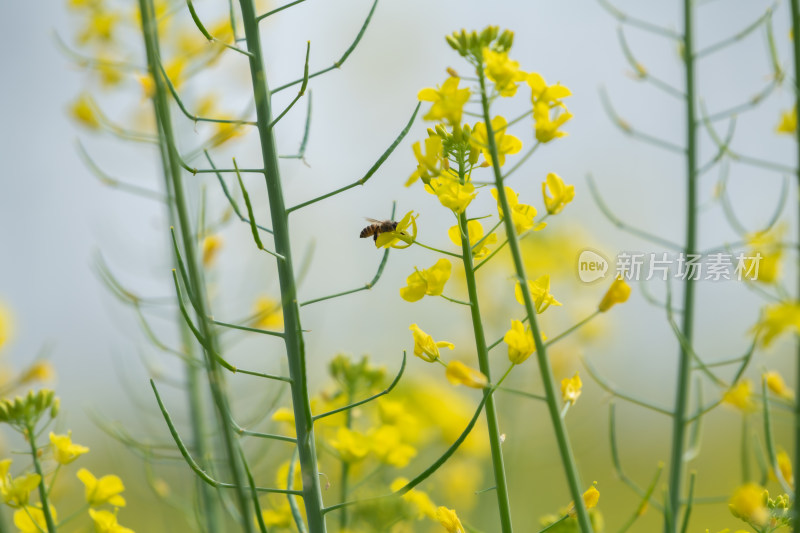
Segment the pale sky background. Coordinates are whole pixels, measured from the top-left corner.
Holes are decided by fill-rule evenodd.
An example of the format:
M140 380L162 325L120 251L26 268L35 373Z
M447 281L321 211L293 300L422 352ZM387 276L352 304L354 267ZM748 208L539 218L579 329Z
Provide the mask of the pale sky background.
M0 8L1 117L0 152L4 175L0 198L0 301L14 310L15 338L4 354L16 368L31 360L44 345L50 345L58 376L57 388L72 427L88 424L83 409L91 406L111 418L127 418L137 407L122 391L121 380L138 395L141 405L153 405L139 354L147 351L132 314L108 294L92 271L93 254L99 249L122 279L146 295L170 295L167 226L159 205L104 188L86 169L75 149L80 138L109 174L153 188L160 181L155 153L85 132L70 121L65 110L85 85L86 76L55 45L54 31L72 43L76 21L61 3L4 2ZM471 0L382 0L362 42L342 69L311 81L314 110L307 157L310 167L288 160L283 165L287 203L291 205L359 179L402 128L416 104L417 90L443 82L448 65L467 74L466 64L443 42L445 33L493 24L516 31L513 55L525 70L540 72L550 82L559 81L571 89L569 137L541 149L510 183L531 203L541 207L540 184L549 171L576 185L576 200L551 224L553 228L577 226L586 245L613 255L619 250L664 251L618 230L605 220L589 195L584 177L591 172L618 217L672 240L683 242L684 164L680 157L628 138L612 125L602 108L597 88L605 85L619 113L640 130L683 144L683 109L679 100L632 78L616 37L617 23L592 0L478 2ZM366 217L384 218L396 199L400 214L412 209L422 213L420 239L447 247L444 231L452 223L433 197L402 186L414 166L410 143L425 137L425 125L419 118L405 141L367 186L323 202L292 219L298 265L311 237L316 241L315 257L300 299L355 287L371 279L381 254L357 237ZM435 261L429 253L415 250L393 254L376 290L303 310L309 353L316 370L338 351L372 354L394 370L402 348L410 348L409 323L435 319L453 308L437 301L406 304L396 294L415 265L426 268ZM648 305L635 285L633 298L602 325L608 334L582 351L619 385L671 405L677 345L660 310ZM348 46L370 6L367 0L310 1L262 26L272 86L300 75L306 39L311 41L311 70L328 66ZM763 298L733 283L702 283L698 291L697 350L712 361L743 352ZM721 54L700 60L697 75L699 92L712 113L747 100L768 82L771 70L763 28ZM230 226L218 269L226 275L212 280L226 302L215 310L222 320L246 314L253 295L278 291L271 259L253 252L247 226ZM777 89L762 106L740 118L733 148L750 155L793 165L794 141L774 134L780 111L791 107L791 90L786 86ZM753 229L767 221L780 192L780 173L734 164L730 181L732 201L741 219ZM765 1L711 0L697 7L698 48L743 29L769 6ZM633 51L649 71L679 87L683 84L675 42L631 28L626 32ZM680 31L681 2L618 2L634 15ZM700 248L736 240L717 205L700 216ZM231 69L202 79L219 93L234 94L233 109L245 107L248 78ZM285 154L295 150L302 133L303 104L282 120L280 147ZM783 1L774 12L775 36L782 64L789 69L788 5ZM252 138L219 153L220 165L234 154L244 168L260 162ZM605 431L605 410L596 422L573 429L577 453L587 452L594 431ZM788 342L773 350L763 364L788 370ZM187 150L200 141L191 124L175 113ZM701 179L701 198L708 201L717 181L716 170ZM266 221L263 184L249 180L256 205ZM630 446L662 446L657 435L634 437ZM452 322L440 334L468 335L467 322ZM109 114L129 117L116 100L100 98ZM601 298L605 285L593 285L581 293L590 301ZM702 134L701 162L715 153L706 135ZM212 208L222 206L215 183L208 182ZM212 0L196 1L201 13L215 11ZM632 424L651 416L624 409ZM489 194L474 205L494 211ZM531 136L525 125L514 132L527 143ZM584 472L584 479L610 475L605 472ZM168 361L156 364L169 372L175 365ZM731 438L707 433L709 441ZM294 94L286 90L278 106ZM416 359L410 368L425 371ZM796 216L787 210L789 228ZM664 294L657 282L651 291Z

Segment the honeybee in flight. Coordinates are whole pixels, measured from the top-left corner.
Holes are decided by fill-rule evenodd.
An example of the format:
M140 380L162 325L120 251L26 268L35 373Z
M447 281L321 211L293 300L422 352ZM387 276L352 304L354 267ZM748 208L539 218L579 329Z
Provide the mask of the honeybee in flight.
M363 229L360 234L360 238L366 238L372 236L375 242L379 234L393 231L397 228L398 222L391 220L378 220L370 218L365 219L372 223Z

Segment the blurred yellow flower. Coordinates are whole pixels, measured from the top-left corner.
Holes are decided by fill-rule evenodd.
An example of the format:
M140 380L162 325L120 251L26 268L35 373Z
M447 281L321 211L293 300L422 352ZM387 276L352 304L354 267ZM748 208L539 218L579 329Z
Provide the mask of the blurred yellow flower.
M796 106L790 111L782 112L780 121L776 129L777 133L792 135L796 135L797 129L797 108Z
M70 105L70 112L73 118L77 120L81 124L91 129L96 130L100 128L101 126L100 122L93 99L86 93L81 93L75 101Z
M202 259L203 265L207 267L213 264L218 252L222 246L223 242L222 238L216 234L212 234L205 237L202 242Z
M359 461L365 458L370 450L370 443L367 437L358 431L351 430L346 427L339 427L337 433L336 438L330 441L330 445L338 452L342 460L347 463L351 463Z
M417 270L407 277L407 287L400 288L400 296L405 300L409 302L415 302L421 299L426 295L433 296L437 296L442 294L444 287L451 275L452 265L449 260L442 258L429 268L421 271Z
M470 245L473 247L473 258L480 259L489 253L488 245L496 243L497 239L496 233L491 234L483 240L479 249L474 249L475 244L479 242L484 236L484 230L482 225L479 220L469 220L467 223L467 230ZM448 235L450 239L455 245L460 247L462 245L461 232L459 225L454 225L448 231Z
M533 206L520 203L518 195L511 187L505 186L504 188L510 210L511 210L512 220L516 233L519 234L530 229L538 231L544 228L546 224L542 223L534 225L534 220L538 211ZM492 189L491 193L497 202L498 213L501 219L505 218L500 201L498 199L498 193L497 189Z
M273 414L271 418L273 421L286 423L294 426L295 422L295 419L293 411L285 407L281 407L276 410Z
M65 435L57 435L50 431L49 437L52 447L55 460L60 464L64 465L72 462L82 455L89 452L89 448L72 442L71 437L71 432Z
M36 361L23 372L19 376L18 381L20 385L34 381L47 381L53 379L55 376L55 372L52 364L48 361ZM3 344L0 341L0 346Z
M91 42L102 43L106 43L112 40L114 31L119 19L119 15L115 13L99 7L95 7L92 11L87 20L83 30L78 37L79 44L86 44Z
M126 503L124 498L121 495L125 488L120 478L115 475L107 475L98 479L90 472L87 469L83 468L77 472L77 476L85 486L85 497L89 505L94 506L99 506L107 503L117 507L124 507Z
M458 89L460 79L456 77L449 77L440 88L425 88L419 91L418 98L421 101L433 102L431 108L423 118L432 121L446 120L452 125L458 125L461 120L464 105L469 100L470 94L470 89L466 88Z
M555 173L549 173L546 177L546 181L542 183L542 191L545 205L548 213L552 215L560 213L566 205L573 200L575 194L574 185L566 185L562 179ZM547 195L549 190L551 196Z
M763 318L755 325L751 331L761 336L761 342L762 346L767 347L776 338L785 331L788 330L796 334L800 333L800 304L793 301L785 301L779 303L766 306L764 312Z
M253 311L254 319L253 323L255 327L263 329L275 329L283 326L283 318L282 309L280 302L267 296L260 296L256 298L253 307Z
M729 509L734 516L757 527L763 526L767 521L769 517L769 511L765 503L765 489L754 483L748 483L736 489L729 502Z
M752 385L750 380L744 379L735 384L723 394L722 402L735 407L746 412L751 411L755 408L752 398Z
M785 399L790 400L794 398L794 393L785 383L781 375L776 371L768 371L763 376L769 389L776 395Z
M432 135L424 140L425 153L422 152L422 147L419 141L415 142L412 146L413 152L418 164L416 169L405 183L406 187L410 186L420 178L426 185L433 178L440 176L446 167L447 161L442 154L443 146L442 138L437 135Z
M14 508L27 506L31 492L38 487L41 481L41 476L36 473L27 474L14 478L9 474L9 469L13 459L0 460L0 493L5 503Z
M616 304L623 303L627 301L631 293L631 287L625 282L623 278L618 276L612 283L611 285L598 306L598 311L603 312L607 311Z
M746 235L748 250L741 261L741 269L742 277L749 280L768 284L776 282L779 278L781 273L781 260L783 256L783 244L787 228L785 224L778 224L768 232L756 232Z
M439 348L447 348L453 351L454 347L452 343L444 341L436 342L431 336L426 333L416 324L413 324L408 328L412 331L414 339L414 354L427 362L435 362L439 357Z
M503 167L506 155L510 155L518 153L522 148L522 142L516 137L506 133L507 127L507 120L503 117L498 115L492 119L491 124L494 134L497 151L499 166ZM486 124L478 121L472 129L470 137L470 143L475 149L480 150L488 164L491 165L492 161Z
M520 364L533 354L536 349L532 332L530 328L526 328L521 321L515 320L511 320L511 328L506 333L504 337L504 341L508 346L508 356L510 361L514 364Z
M488 78L495 83L495 88L502 97L509 97L514 96L518 88L517 84L526 79L527 73L519 69L519 62L510 59L507 52L500 52L494 51L488 48L483 48L483 60L486 66L485 73Z
M121 526L118 522L116 514L106 510L97 511L93 509L89 509L89 513L94 523L96 533L134 533L133 529Z
M549 275L542 275L534 281L527 280L527 286L533 300L534 309L537 314L542 314L550 305L561 306L562 304L556 300L550 292L550 279ZM515 283L515 297L518 303L524 306L525 302L524 297L520 283Z
M585 491L582 497L585 506L587 510L596 507L599 501L600 493L596 487L596 482L586 491ZM572 517L576 516L577 512L574 505L574 501L570 503L568 513Z
M464 385L471 388L481 389L488 385L488 380L486 376L478 370L472 368L457 360L453 360L448 363L445 374L450 383L456 385Z
M47 526L43 511L40 504L36 506L25 506L24 508L16 510L13 516L14 525L19 529L20 533L40 533L47 530ZM50 513L55 522L57 519L57 514L54 506L49 505Z
M10 310L0 302L0 350L6 344L7 344L11 336L12 328L12 316Z
M289 502L283 499L277 508L262 510L262 517L266 527L280 529L290 529L294 523L294 520Z
M444 527L448 533L466 533L464 528L455 511L455 510L440 506L437 510L436 515L438 522Z
M392 425L382 425L376 429L373 429L368 435L372 450L375 455L381 462L397 468L402 468L408 465L411 459L416 456L417 450L413 447L403 442L403 436L398 428Z
M403 499L411 504L415 511L417 520L426 517L436 520L436 507L431 500L427 493L416 489L411 489L402 496ZM408 484L409 479L401 477L395 479L390 486L391 491L396 492Z
M566 378L561 381L562 400L566 403L570 403L574 404L576 402L582 391L582 382L577 371L572 378Z
M776 459L777 465L783 479L792 489L794 486L793 467L788 453L784 450L780 450L776 455ZM776 479L775 473L771 469L770 474L770 479Z

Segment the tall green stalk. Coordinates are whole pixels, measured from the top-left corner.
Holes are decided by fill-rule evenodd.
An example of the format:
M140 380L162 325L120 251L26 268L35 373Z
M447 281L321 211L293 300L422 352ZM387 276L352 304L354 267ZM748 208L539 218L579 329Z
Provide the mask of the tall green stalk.
M190 298L194 307L200 333L207 341L211 350L218 352L218 341L213 326L209 323L205 289L200 268L185 195L172 123L167 98L167 90L160 69L160 52L155 14L152 0L139 0L143 31L149 71L154 81L154 101L159 132L166 144L169 167L168 178L171 190L174 195L174 206L177 217L179 234L188 276ZM209 350L204 350L206 370L209 386L218 417L225 451L225 457L230 469L238 508L241 515L240 522L245 532L252 533L254 527L251 518L251 511L240 457L228 416L230 411L225 390L224 379L217 361Z
M39 450L36 444L36 439L35 424L28 424L27 428L27 436L31 451L32 460L35 471L40 477L41 481L38 486L38 490L42 507L42 511L45 521L48 533L57 533L56 525L51 512L47 490L43 471L39 457Z
M273 126L272 104L262 52L257 17L253 0L240 0L245 37L249 54L249 61L257 119L272 225L275 252L283 257L277 259L277 264L284 321L284 341L287 354L291 385L291 394L294 413L298 455L301 467L303 485L302 489L308 524L311 533L324 533L326 529L314 438L313 424L308 391L304 341L300 321L297 291L292 261L288 215L283 196L278 157Z
M200 369L196 363L203 363L196 360L195 347L196 341L179 311L176 311L176 318L180 328L181 340L188 361L185 365L186 391L188 399L192 436L192 449L201 462L205 460L208 455L207 436L207 427L204 397L200 381ZM220 502L214 489L204 482L197 480L196 485L200 493L203 512L208 532L220 531L223 526ZM169 150L162 133L159 137L159 146L166 193L168 217L171 227L176 227L178 223L178 218L173 187L170 179ZM174 265L180 260L174 251L174 247L170 246ZM158 113L153 99L154 114Z
M536 357L544 387L547 404L558 446L562 463L574 503L578 523L583 533L592 533L593 529L582 496L581 483L574 456L568 438L565 425L560 415L557 390L537 321L533 303L530 292L527 288L527 279L517 236L503 182L494 130L491 123L490 107L487 94L485 74L481 64L477 70L481 93L482 113L485 124L497 192L497 197L504 214L504 224L515 269L516 277L521 286L527 315L536 347Z
M796 113L800 106L800 0L791 0L791 8L793 39L793 54L795 107ZM795 424L795 443L794 464L796 469L800 463L800 400L796 400L794 408ZM800 121L797 122L795 135L796 149L796 174L798 189L798 202L800 206ZM793 505L793 531L800 531L800 500L796 495L797 490L795 486L795 495ZM800 387L800 338L797 342L796 365L796 382ZM798 300L800 300L800 261L798 261ZM800 208L798 214L798 235L800 235Z
M691 347L693 339L695 282L688 276L686 282L683 303L682 335L687 341L681 347L673 422L668 495L668 504L665 509L664 533L675 533L679 526L678 518L680 513L684 464L683 459L685 448L687 417L690 391L691 355L685 346ZM683 56L686 72L685 76L686 90L686 174L687 178L686 231L686 241L684 252L686 258L696 253L697 221L697 151L696 138L697 126L695 105L695 87L692 0L684 0L684 19Z
M491 370L486 339L481 316L473 259L472 245L470 241L466 214L462 212L459 216L459 226L461 234L462 256L469 298L470 310L480 370L491 383ZM491 450L492 464L502 532L509 533L513 530L512 526L510 504L499 429L493 390L484 388L484 394L486 398L485 409ZM460 154L459 167L459 178L462 184L465 180L464 155Z

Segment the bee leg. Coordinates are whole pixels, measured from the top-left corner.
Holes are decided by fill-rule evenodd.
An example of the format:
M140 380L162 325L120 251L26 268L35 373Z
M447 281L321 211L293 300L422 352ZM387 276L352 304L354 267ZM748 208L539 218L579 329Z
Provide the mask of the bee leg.
M377 242L378 232L375 232L373 235L374 242Z

